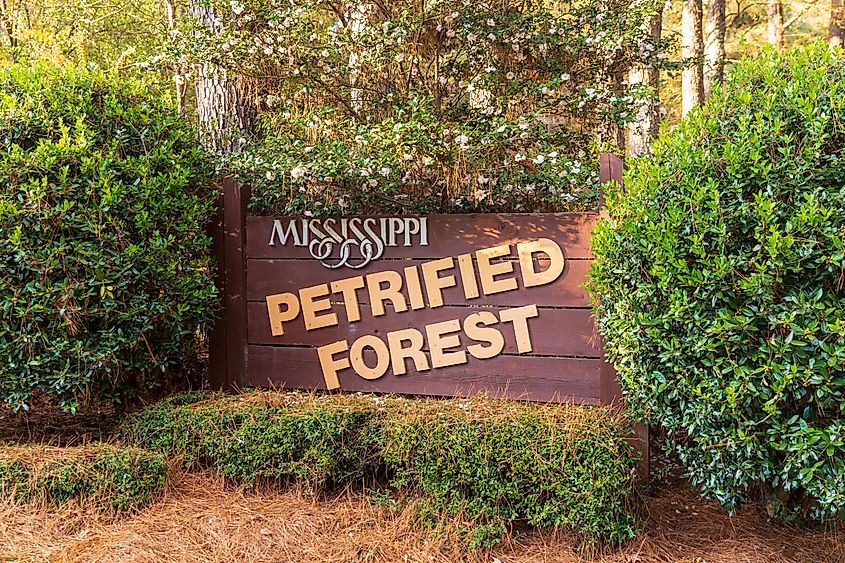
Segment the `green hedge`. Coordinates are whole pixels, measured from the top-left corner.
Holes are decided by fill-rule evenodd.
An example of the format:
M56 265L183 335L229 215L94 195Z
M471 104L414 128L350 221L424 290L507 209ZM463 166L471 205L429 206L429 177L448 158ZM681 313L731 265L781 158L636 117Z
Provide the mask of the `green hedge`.
M170 103L151 94L143 84L88 69L66 70L12 66L0 70L0 358L0 402L26 409L34 392L50 397L67 410L74 410L81 399L93 396L121 400L167 382L166 370L177 366L196 338L196 332L212 318L216 301L207 228L216 200L208 179L210 166L189 123L181 119Z
M352 396L313 396L294 394L251 394L235 399L215 396L181 395L168 399L132 416L124 426L122 436L136 445L161 451L171 456L179 456L186 468L213 468L228 478L250 484L262 479L303 482L315 487L333 487L373 475L378 461L378 412L371 403Z
M729 508L765 493L773 511L786 518L830 519L845 511L845 161L845 59L842 52L822 44L781 55L769 50L760 60L746 60L735 65L725 86L672 130L664 130L654 147L654 157L632 161L624 189L608 192L609 220L598 226L593 243L598 258L591 274L600 328L633 412L643 421L664 425L695 486Z
M46 502L52 504L63 504L73 499L88 504L92 504L117 511L135 510L151 501L154 494L163 488L167 475L167 462L164 455L132 447L126 448L100 444L70 448L49 448L41 446L9 446L0 448L0 494L22 502Z
M632 509L637 459L628 440L630 436L619 419L609 416L606 409L482 400L421 400L402 402L393 405L383 427L383 457L396 487L422 493L424 508L433 512L464 517L475 523L471 545L488 546L498 538L511 523L520 519L537 527L564 526L573 528L588 541L600 539L616 545L635 536L635 520Z
M494 544L515 520L538 526L568 526L580 533L585 540L619 543L634 536L633 490L638 459L629 443L630 431L605 408L534 404L478 398L470 400L430 400L360 395L310 395L302 393L255 392L235 397L177 396L131 416L123 424L122 437L132 443L181 457L187 468L211 468L240 483L252 484L261 478L303 483L323 488L344 486L352 483L389 484L389 490L400 491L420 500L421 513L433 521L458 517L470 523L471 543L477 546Z

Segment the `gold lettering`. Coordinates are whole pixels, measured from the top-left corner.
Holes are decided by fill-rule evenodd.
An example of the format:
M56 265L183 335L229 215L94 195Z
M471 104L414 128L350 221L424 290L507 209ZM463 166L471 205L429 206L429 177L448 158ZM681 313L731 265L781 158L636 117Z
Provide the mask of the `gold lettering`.
M386 344L379 338L373 335L366 335L357 339L353 344L350 350L350 355L351 365L358 375L365 379L374 380L383 376L389 366L390 360L390 353ZM371 369L365 362L363 356L363 348L370 347L375 351L377 359L376 365Z
M458 256L458 263L463 287L464 293L466 299L479 298L479 291L473 267L471 254L462 254Z
M437 273L454 267L454 261L452 257L444 258L423 263L421 267L428 297L429 307L434 308L442 306L443 302L442 290L449 287L453 287L457 285L456 279L454 275L448 275L440 278Z
M425 307L419 274L419 272L416 266L410 266L405 268L404 268L407 291L412 310L418 310Z
M535 241L517 243L517 249L524 287L531 287L548 284L556 280L562 274L565 264L564 256L560 247L556 242L546 238L542 238ZM545 253L549 257L550 263L549 267L541 272L535 272L532 255L539 252Z
M284 332L283 324L294 319L299 315L300 309L300 304L295 294L289 293L282 293L266 296L266 301L268 309L268 313L272 336L282 336ZM283 304L285 308L283 312L282 308Z
M502 334L498 329L489 327L489 325L497 324L499 321L493 313L484 311L471 314L464 321L464 330L468 337L476 341L489 343L489 345L476 344L468 346L467 351L474 357L478 359L486 359L494 357L501 353L505 344L504 338Z
M520 354L532 351L532 345L529 332L527 319L539 316L536 304L516 308L506 309L500 312L500 318L501 322L512 322L513 324L517 346L517 350Z
M385 271L370 274L366 276L368 292L369 293L373 316L381 316L385 314L384 301L390 300L395 312L404 312L408 310L407 304L404 297L401 293L402 283L402 277L397 271ZM382 287L381 283L386 283L387 287Z
M392 370L394 375L403 375L407 373L405 360L409 358L413 360L414 366L417 372L425 371L430 369L426 355L422 350L424 343L424 339L422 334L419 330L412 328L408 328L387 333L387 338L392 364ZM408 342L410 346L406 347L402 346L402 342Z
M431 364L433 368L447 367L466 363L467 359L465 350L448 352L447 349L460 346L460 338L458 333L461 329L461 322L457 319L450 320L432 324L425 327L426 335L430 348Z
M337 372L350 367L349 359L345 357L335 360L333 355L348 351L348 344L346 340L342 340L316 348L327 390L338 389L340 384Z
M339 323L337 316L334 312L321 315L316 314L322 311L326 311L331 309L331 301L326 297L330 294L328 284L322 284L301 289L299 293L306 330L311 330L331 326L335 326Z
M511 278L496 280L494 276L513 273L514 267L513 262L505 260L497 263L491 263L491 259L509 255L510 253L510 245L501 245L497 246L478 250L476 254L478 262L478 270L482 289L485 295L490 295L506 291L517 289L518 285L515 278Z
M340 294L341 292L346 312L348 322L356 322L361 319L360 310L357 294L357 290L363 288L365 285L363 276L357 276L331 282L331 292Z

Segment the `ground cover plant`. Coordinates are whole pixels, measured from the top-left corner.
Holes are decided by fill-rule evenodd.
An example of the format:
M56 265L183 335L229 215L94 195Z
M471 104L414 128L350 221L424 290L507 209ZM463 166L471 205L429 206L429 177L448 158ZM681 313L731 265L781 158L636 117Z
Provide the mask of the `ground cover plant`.
M609 219L596 229L594 244L598 258L591 275L591 286L597 301L598 322L610 357L617 369L631 412L641 420L668 428L671 449L679 455L694 485L729 508L764 495L771 512L787 519L833 519L845 512L845 154L845 62L842 51L819 44L806 50L780 54L770 51L761 59L743 61L734 67L727 82L704 106L690 114L675 130L665 130L654 146L654 157L634 160L627 174L625 188L608 192Z
M73 411L83 398L125 400L167 380L166 372L190 351L197 330L211 319L216 301L207 228L215 200L208 182L209 165L190 126L180 118L167 101L149 93L143 84L89 69L61 70L45 66L10 66L0 71L0 336L0 400L17 409L27 408L36 392Z
M119 511L135 510L150 502L162 489L166 480L168 468L166 459L162 454L131 447L122 447L103 444L63 448L55 448L33 445L0 447L0 495L11 498L18 502L43 503L58 505L74 500L88 505Z
M214 469L234 482L251 485L269 480L303 484L321 490L365 483L381 498L394 498L392 493L414 500L419 516L433 525L457 519L463 522L462 536L470 547L495 545L515 521L539 527L567 526L586 542L621 543L635 534L634 490L637 462L627 425L605 407L579 407L571 405L541 405L485 398L436 400L358 395L311 395L299 392L254 392L235 397L191 395L172 398L128 417L120 434L127 442L182 458L184 467Z

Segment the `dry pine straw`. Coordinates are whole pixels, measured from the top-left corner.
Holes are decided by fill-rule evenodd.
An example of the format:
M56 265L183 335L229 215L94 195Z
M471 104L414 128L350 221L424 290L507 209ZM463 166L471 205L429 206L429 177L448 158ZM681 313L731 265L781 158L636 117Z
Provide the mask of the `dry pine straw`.
M235 561L322 562L480 562L505 563L597 561L605 563L662 562L719 563L780 561L845 563L845 531L800 530L769 522L762 511L745 507L731 521L720 507L703 501L680 485L656 493L648 499L649 521L639 537L621 550L612 553L578 554L573 538L562 532L525 534L493 552L459 553L452 538L415 525L410 511L396 512L375 504L359 493L346 492L331 499L316 500L296 491L281 492L272 490L244 491L227 486L214 474L176 474L159 501L134 515L113 517L79 505L51 509L0 502L0 561L57 561L80 562L108 561L227 562Z

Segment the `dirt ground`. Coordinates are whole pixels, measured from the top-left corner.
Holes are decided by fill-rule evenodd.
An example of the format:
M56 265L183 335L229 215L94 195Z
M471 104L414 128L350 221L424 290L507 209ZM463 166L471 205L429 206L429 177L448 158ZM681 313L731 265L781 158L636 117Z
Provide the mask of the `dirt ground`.
M605 553L579 551L575 539L563 532L522 533L492 552L462 553L454 537L418 526L409 510L404 512L380 506L361 493L347 492L328 499L316 499L299 491L243 490L226 485L220 477L210 474L185 474L175 470L161 499L136 514L114 517L72 504L61 508L18 506L0 500L0 561L111 562L284 562L297 563L456 562L477 563L579 562L620 563L673 562L696 563L782 562L845 563L845 530L802 529L771 522L760 506L743 507L732 518L715 503L703 500L678 478L665 478L645 496L646 522L639 536L621 549ZM112 413L103 412L69 419L56 413L23 417L0 412L0 442L37 442L64 445L86 442L107 435ZM653 456L652 469L662 474L674 473L671 461Z

